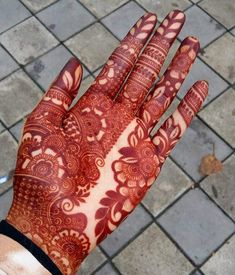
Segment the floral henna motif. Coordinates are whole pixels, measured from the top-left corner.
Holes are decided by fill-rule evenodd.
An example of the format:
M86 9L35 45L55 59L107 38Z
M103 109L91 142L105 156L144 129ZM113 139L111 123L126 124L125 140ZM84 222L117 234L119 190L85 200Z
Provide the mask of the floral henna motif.
M90 241L84 232L87 226L87 216L82 213L71 213L74 206L84 202L89 193L91 188L95 185L99 176L98 166L102 166L104 161L97 161L102 157L100 152L95 153L87 150L87 141L82 134L81 125L77 124L74 131L74 125L67 124L67 128L60 128L59 123L64 119L64 115L74 96L81 79L81 67L74 58L68 64L32 113L26 120L24 131L19 148L14 179L14 199L7 220L44 250L59 267L63 274L72 274L88 254L90 247ZM75 132L75 139L71 138Z
M101 207L97 210L95 217L98 221L95 229L95 233L97 238L97 244L103 240L107 235L111 233L136 206L142 199L157 177L166 158L174 147L201 106L207 94L208 86L205 81L200 81L195 84L187 94L173 115L169 117L156 134L151 141L149 137L149 131L148 126L144 121L137 119L137 125L134 131L129 134L128 139L129 146L121 148L119 152L122 156L117 160L112 163L112 168L117 186L115 191L106 191L106 197L100 200Z
M112 163L112 168L115 180L118 184L115 191L107 191L105 198L101 199L100 204L103 206L97 210L95 218L99 221L98 222L95 229L95 233L97 237L97 243L101 242L104 238L114 230L120 223L139 203L156 178L160 170L159 160L155 151L155 147L152 143L148 135L148 132L146 127L142 121L137 119L137 125L134 131L129 134L128 139L128 146L120 149L119 152L122 156L117 160Z
M74 209L84 204L100 178L100 170L105 164L105 158L123 131L133 118L126 108L119 104L114 105L109 96L89 91L81 98L77 106L69 111L67 109L73 98L73 87L78 86L78 68L70 67L73 60L66 67L33 112L27 119L24 127L24 131L19 148L14 178L14 200L7 218L8 221L45 251L59 267L63 274L73 274L91 248L91 242L86 233L88 220L86 212L78 212L74 213ZM54 117L57 112L59 117Z
M180 104L177 110L163 125L152 140L149 136L150 129L172 100L186 75L196 55L196 48L184 42L163 78L150 96L139 117L135 116L141 101L158 73L170 46L183 24L184 16L182 12L172 11L164 21L136 62L138 56L151 34L156 22L156 16L150 13L141 18L114 52L94 83L72 108L70 107L82 78L82 68L77 59L71 59L26 121L18 153L14 179L14 199L6 220L41 248L55 263L63 274L74 274L89 252L121 223L124 218L137 206L158 175L166 157L179 139L204 100L208 86L204 81L196 83L189 93ZM118 92L135 63L135 68L117 98ZM160 109L156 114L152 111Z

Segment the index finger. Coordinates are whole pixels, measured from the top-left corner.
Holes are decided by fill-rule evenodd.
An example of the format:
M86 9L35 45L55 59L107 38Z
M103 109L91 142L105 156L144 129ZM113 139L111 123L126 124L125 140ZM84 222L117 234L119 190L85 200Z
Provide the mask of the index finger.
M137 59L139 54L146 43L148 39L151 35L154 28L157 22L157 16L152 13L145 13L136 23L121 42L119 46L115 49L92 85L88 90L93 90L97 92L104 92L112 98L114 98L116 94L119 90L125 79L135 63Z

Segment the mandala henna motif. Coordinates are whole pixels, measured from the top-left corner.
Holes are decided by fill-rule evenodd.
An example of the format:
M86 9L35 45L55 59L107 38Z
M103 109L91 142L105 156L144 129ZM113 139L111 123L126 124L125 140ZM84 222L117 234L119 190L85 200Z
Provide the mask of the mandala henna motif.
M182 101L178 108L151 139L149 133L154 125L172 101L192 65L199 47L196 39L188 38L184 41L169 68L150 94L145 104L139 109L142 100L155 80L169 48L184 23L184 14L179 11L173 11L167 16L141 54L140 53L148 40L156 24L156 15L149 13L143 16L131 30L111 56L101 72L92 85L74 106L70 108L72 102L75 97L82 78L82 67L76 58L71 59L53 83L41 101L27 118L19 147L14 178L14 199L6 220L41 248L54 262L64 274L74 274L89 252L119 225L133 210L142 199L158 175L165 159L173 148L200 107L206 95L208 87L205 81L197 82ZM132 72L122 88L123 84L133 67Z

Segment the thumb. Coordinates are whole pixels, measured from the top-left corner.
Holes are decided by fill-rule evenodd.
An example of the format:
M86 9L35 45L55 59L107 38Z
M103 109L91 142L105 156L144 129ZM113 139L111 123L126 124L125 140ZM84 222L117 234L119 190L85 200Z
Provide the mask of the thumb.
M80 85L82 77L82 66L80 62L77 58L73 57L67 63L61 71L41 100L35 108L32 113L29 117L41 117L46 115L48 120L52 122L57 124L61 122L63 117L69 108L72 103L73 99L76 97L78 89Z

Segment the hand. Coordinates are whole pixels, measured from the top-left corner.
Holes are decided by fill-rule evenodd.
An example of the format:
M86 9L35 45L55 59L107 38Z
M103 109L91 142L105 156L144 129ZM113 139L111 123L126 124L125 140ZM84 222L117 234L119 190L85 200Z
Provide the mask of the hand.
M199 49L199 41L195 38L189 37L184 40L167 70L144 101L146 96L157 77L170 47L181 29L185 19L184 13L177 11L172 11L156 31L147 45L145 45L152 33L156 23L156 15L149 13L143 16L130 31L108 60L103 69L89 89L73 107L69 108L76 94L82 78L82 68L78 60L73 58L67 64L39 103L27 118L19 148L14 179L14 200L8 216L7 221L38 245L55 263L63 274L73 274L90 251L117 227L121 222L139 203L158 175L165 160L184 132L199 109L207 94L208 86L205 81L197 81L179 105L176 111L171 115L154 135L150 136L152 129L171 103L190 69ZM145 46L144 52L140 53Z

